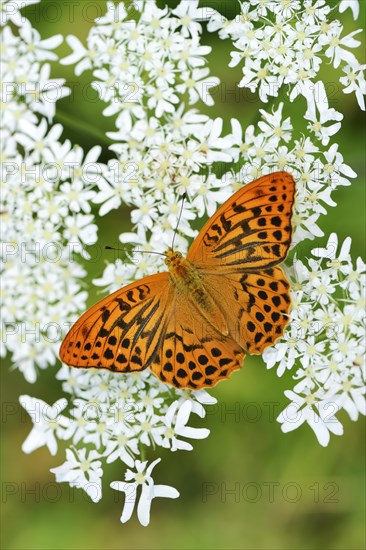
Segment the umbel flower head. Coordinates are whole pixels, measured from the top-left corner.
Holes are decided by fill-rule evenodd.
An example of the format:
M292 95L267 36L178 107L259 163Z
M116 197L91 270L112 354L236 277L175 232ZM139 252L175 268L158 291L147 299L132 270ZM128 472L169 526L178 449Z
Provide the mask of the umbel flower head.
M230 21L217 12L212 14L208 26L209 30L217 32L222 39L231 39L235 48L231 53L231 67L241 65L243 74L239 86L258 92L261 101L266 102L272 97L277 97L282 88L287 87L289 100L293 101L301 95L308 101L312 98L315 85L322 81L317 80L322 63L331 63L335 69L341 67L346 76L338 79L344 87L343 93L354 92L361 109L365 110L364 96L366 89L364 74L365 66L361 66L352 50L360 46L361 42L356 37L362 30L362 28L343 36L344 29L335 13L337 8L322 0L312 0L284 2L258 2L254 1L240 2L241 14ZM347 1L342 0L338 8L341 13L350 6L356 19L360 8L357 0ZM324 108L324 114L330 109Z

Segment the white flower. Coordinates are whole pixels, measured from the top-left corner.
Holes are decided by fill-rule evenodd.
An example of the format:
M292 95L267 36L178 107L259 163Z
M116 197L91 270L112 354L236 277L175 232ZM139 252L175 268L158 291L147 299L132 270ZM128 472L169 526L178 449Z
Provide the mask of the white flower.
M92 215L84 215L79 213L75 215L66 217L65 222L65 229L63 235L72 245L73 243L76 251L83 250L83 245L93 245L97 240L97 226L91 223L94 218Z
M199 9L199 0L181 0L178 6L172 12L175 16L179 17L179 23L181 26L181 31L184 36L190 35L196 37L201 33L202 28L200 24L195 20L199 20L205 18L203 8Z
M352 168L344 163L342 154L338 150L338 144L333 144L328 151L324 151L324 157L328 162L322 167L333 188L337 187L339 185L350 185L350 182L348 178L355 178L357 175Z
M282 115L284 103L280 102L279 106L277 111L273 111L273 114L266 113L264 110L260 109L260 113L262 114L264 121L259 121L258 126L262 131L269 139L273 137L276 143L281 139L286 143L290 140L291 136L291 130L293 129L291 121L289 117L282 121Z
M275 14L279 14L282 20L282 18L289 18L292 14L297 12L301 9L301 5L300 0L293 0L290 2L286 2L288 1L278 3L278 4L274 3L272 6L272 9Z
M55 124L50 130L45 119L41 119L38 127L26 119L19 121L18 132L16 135L17 142L21 144L29 153L33 150L32 154L34 162L38 162L43 159L44 151L52 145L59 139L62 133L63 129L60 124Z
M58 400L51 406L46 403L42 400L25 395L21 395L19 399L20 403L32 418L33 427L30 433L27 437L22 446L22 450L26 453L30 453L39 448L46 445L53 456L57 451L57 441L56 437L63 439L63 435L66 427L70 425L70 419L60 414L67 406L67 400L63 398Z
M96 55L96 50L91 49L87 50L83 45L78 38L72 35L70 35L65 38L67 43L74 52L60 60L60 64L65 65L71 65L79 62L75 68L75 72L76 76L80 76L84 71L89 69L92 67L93 59Z
M319 442L323 446L327 446L330 439L330 432L336 435L343 435L343 427L333 414L338 413L338 408L336 404L330 401L322 401L318 399L318 392L314 393L308 391L305 395L301 396L291 391L286 391L285 394L292 402L280 414L276 420L281 423L281 430L285 433L292 431L300 426L305 422L312 428Z
M51 472L55 474L57 482L67 482L72 487L81 488L86 492L93 502L98 502L102 497L102 490L101 479L103 472L101 466L100 455L97 451L91 450L86 456L86 449L76 450L66 449L66 462L57 467L50 469Z
M348 8L352 9L353 16L355 20L358 18L359 12L359 1L357 0L341 0L341 2L339 6L339 12L342 13Z
M111 33L114 28L117 30L119 27L118 23L122 22L127 17L127 13L125 5L122 2L116 5L110 0L107 3L107 10L106 14L102 16L95 19L95 22L103 29L104 33Z
M270 369L278 363L277 374L278 376L282 376L285 371L293 368L295 361L300 355L300 346L299 329L296 324L291 323L284 336L284 339L276 343L274 347L267 347L262 355L268 369Z
M220 117L214 120L210 120L205 123L197 133L195 136L199 143L199 152L201 156L201 162L205 164L209 164L220 161L229 162L233 159L227 151L231 145L231 141L230 137L221 138L223 126L223 121Z
M325 348L326 350L325 342L319 341L321 342L315 342L315 336L310 336L304 341L299 341L298 347L302 355L301 360L301 364L305 369L309 367L309 365L314 365L321 361L321 360L325 355Z
M352 241L350 237L346 238L341 247L339 254L337 255L338 242L338 238L336 234L332 233L329 238L327 243L326 248L318 248L312 250L312 254L317 257L324 258L328 259L326 266L337 273L337 271L342 269L342 263L349 263L351 259L350 254L351 243ZM330 273L334 273L331 270Z
M179 440L177 436L190 438L193 439L203 439L209 436L210 430L203 428L193 428L187 426L192 409L192 402L186 399L180 406L178 401L173 402L169 408L163 421L166 427L162 431L163 440L161 445L164 447L171 448L172 451L183 449L184 450L191 450L193 449L192 445L184 441Z
M37 63L34 63L31 70L22 72L19 76L21 80L21 92L23 92L27 103L32 110L39 113L44 116L50 121L55 116L55 102L71 94L71 90L63 86L65 79L50 79L50 65L46 63L39 68Z
M335 291L335 285L331 281L330 275L326 274L322 274L319 278L313 280L313 289L310 293L310 298L318 302L322 305L326 305L330 302L330 297Z
M121 425L114 431L113 438L110 438L106 446L105 453L104 453L107 458L107 463L111 463L119 458L121 460L131 468L134 466L134 460L132 457L139 454L138 445L138 440L135 436L135 431L131 428Z
M150 230L153 226L153 221L156 217L157 211L156 203L153 196L149 195L143 197L137 196L134 202L137 208L131 211L131 217L132 223L137 224L138 222Z
M23 23L25 19L20 13L20 9L30 5L35 4L40 2L40 0L2 0L0 6L0 25L2 26L6 25L9 20L16 25L20 27Z
M148 98L149 98L147 104L150 109L155 109L155 115L158 119L165 113L173 113L175 109L174 105L179 103L179 99L172 89L166 84L165 86L159 87L151 85L147 85L146 91Z
M350 48L357 48L361 43L353 38L357 34L362 31L361 29L353 32L342 38L340 38L339 28L335 27L327 35L323 35L321 42L324 44L329 45L324 54L331 59L335 68L338 68L341 62L344 61L348 64L353 64L357 61L353 53L343 48L345 47Z
M276 97L278 95L279 87L277 81L277 77L270 74L270 70L268 65L262 66L262 61L259 59L251 59L249 58L243 70L244 76L238 85L241 87L248 87L253 93L259 85L259 96L262 102L268 102L268 96L272 96Z
M197 210L198 217L204 216L205 212L211 217L217 209L217 205L223 204L229 197L232 191L231 186L220 188L221 182L213 173L207 179L205 183L200 185L195 193L196 196L192 199L192 204Z
M102 277L93 279L93 285L104 287L110 293L126 285L130 280L133 272L130 266L123 263L117 259L115 263L109 263L105 268Z
M72 394L76 389L79 385L83 385L83 383L87 376L85 371L81 369L77 369L71 368L66 365L63 365L60 370L56 374L56 380L63 380L63 391Z
M157 497L172 498L178 498L179 494L177 490L172 487L164 485L155 485L151 475L153 468L162 460L159 458L147 466L147 461L143 462L135 460L135 472L128 469L125 475L126 482L116 481L111 482L111 488L126 493L125 502L121 518L122 523L127 522L131 517L136 504L138 487L142 488L137 507L137 514L139 522L144 526L148 525L150 521L150 511L152 500Z
M80 181L76 181L72 183L65 183L60 186L60 189L63 193L65 197L68 201L70 210L77 212L83 211L88 213L91 211L91 207L89 201L95 197L95 191L85 189L83 183Z
M120 170L120 165L116 162L110 164L106 178L99 179L97 183L98 187L98 191L96 195L93 199L93 203L102 204L98 215L103 216L107 214L112 210L120 207L123 199L127 204L130 199L130 191L128 191L128 185L129 183L124 176L123 170Z
M338 383L337 382L332 385L332 392L333 396L337 392L334 398L339 408L343 408L348 414L352 421L356 421L361 413L364 417L366 413L365 386L359 376L349 380L344 380Z
M191 73L187 71L181 74L181 79L184 83L177 85L177 89L181 94L188 92L190 105L196 103L200 98L206 105L210 106L214 105L214 101L211 95L210 89L219 85L220 81L217 77L209 76L209 68L200 69L195 67Z
M339 121L343 119L343 115L334 109L329 107L326 91L323 82L319 81L314 86L312 97L308 97L308 109L304 117L306 119L311 121L313 123L308 125L308 128L313 131L318 138L322 140L322 145L328 145L330 137L338 132L341 126L340 121L325 127L325 123L332 121ZM319 120L317 116L316 110L319 110Z
M343 66L343 71L346 76L340 77L340 81L344 87L343 92L347 94L355 92L356 96L359 106L362 110L365 110L365 101L364 96L366 93L366 84L364 72L365 72L366 65L361 65L357 63L353 63L355 64Z
M349 290L351 296L361 294L361 289L365 287L365 277L366 265L364 261L359 257L356 261L356 267L355 269L351 262L347 265L342 266L341 271L346 276L344 281L341 282L341 287Z
M58 59L58 56L49 50L57 48L63 41L63 36L60 34L52 36L48 39L42 40L40 35L37 30L33 28L29 21L25 19L19 30L19 35L23 41L22 48L25 54L32 58L32 60L44 61L45 60L54 60Z

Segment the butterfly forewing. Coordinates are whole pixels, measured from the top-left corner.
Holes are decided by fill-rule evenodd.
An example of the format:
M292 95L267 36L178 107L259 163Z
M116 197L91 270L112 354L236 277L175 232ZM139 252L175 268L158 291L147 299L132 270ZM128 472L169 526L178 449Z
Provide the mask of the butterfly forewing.
M192 245L187 256L189 260L207 267L211 264L226 271L233 269L252 270L275 266L285 259L291 242L291 219L295 189L294 181L291 175L285 172L277 172L262 177L255 181L246 185L229 198L207 222Z
M143 370L150 365L160 347L170 313L171 304L173 299L174 291L169 282L168 273L160 273L145 278L122 289L103 299L86 312L74 325L63 342L60 351L60 357L63 362L73 367L93 367L104 368L116 371L127 372Z

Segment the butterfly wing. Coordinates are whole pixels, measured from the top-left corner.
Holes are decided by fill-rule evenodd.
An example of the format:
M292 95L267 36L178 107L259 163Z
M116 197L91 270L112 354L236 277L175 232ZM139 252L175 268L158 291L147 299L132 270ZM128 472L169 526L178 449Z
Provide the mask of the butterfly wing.
M277 172L262 177L246 185L229 198L207 222L193 243L187 255L187 259L206 268L209 264L223 271L229 272L233 270L254 270L276 266L285 259L291 242L291 219L295 190L295 184L292 176L286 172Z
M161 345L171 311L174 292L167 273L158 273L131 284L104 298L83 314L73 326L65 338L60 349L60 357L63 362L73 367L90 367L105 368L114 371L127 372L140 371L150 366Z
M291 242L291 218L295 192L295 184L291 175L285 172L278 172L263 177L245 186L231 197L204 226L188 253L188 257L199 269L203 286L223 313L233 339L246 350L253 354L261 353L281 336L289 319L290 299L289 284L282 269L277 265L285 259Z
M239 345L252 354L262 354L265 348L273 344L282 335L289 320L289 312L291 302L289 292L289 284L282 269L277 267L260 270L256 272L239 272L220 275L208 272L204 274L204 284L210 294L224 314L229 329L229 333Z
M245 353L238 343L229 336L225 336L204 318L190 299L185 295L177 292L174 301L170 318L167 324L167 328L159 349L150 368L164 383L168 383L179 388L188 388L196 390L206 387L212 387L219 381L230 377L232 372L241 368Z

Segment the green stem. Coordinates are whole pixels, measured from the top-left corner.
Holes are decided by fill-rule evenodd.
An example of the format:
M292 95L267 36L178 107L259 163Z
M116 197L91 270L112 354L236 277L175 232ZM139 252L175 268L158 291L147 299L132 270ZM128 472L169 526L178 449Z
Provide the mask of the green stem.
M104 133L94 126L91 125L84 121L81 121L59 109L57 109L55 117L55 121L59 122L68 127L72 128L80 133L82 131L89 135L91 135L98 139L99 142L108 145L112 144L112 140L107 137Z
M146 459L146 453L145 446L144 445L140 443L139 448L140 448L141 462L144 462Z

